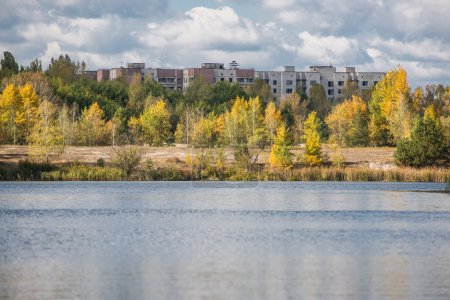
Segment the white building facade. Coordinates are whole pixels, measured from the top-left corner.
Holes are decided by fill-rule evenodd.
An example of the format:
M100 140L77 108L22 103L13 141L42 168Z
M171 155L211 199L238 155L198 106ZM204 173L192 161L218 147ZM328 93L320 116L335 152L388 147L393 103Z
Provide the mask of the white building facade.
M356 72L355 67L346 67L343 72L337 72L335 67L331 66L311 66L308 71L296 71L294 66L285 66L282 71L255 71L255 77L264 80L270 87L274 98L278 101L282 98L294 93L296 90L301 88L308 96L311 88L314 84L319 84L324 88L327 98L331 101L335 101L340 98L342 98L344 86L346 81L350 81L357 82L359 88L363 90L367 90L371 89L384 77L385 73L379 72Z

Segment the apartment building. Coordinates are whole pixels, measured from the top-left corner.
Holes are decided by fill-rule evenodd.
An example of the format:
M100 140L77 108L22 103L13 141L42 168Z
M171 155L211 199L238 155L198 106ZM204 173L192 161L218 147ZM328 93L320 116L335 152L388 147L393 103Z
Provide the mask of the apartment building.
M296 71L294 66L285 66L282 71L259 71L255 72L255 78L259 78L265 80L271 88L273 96L278 100L295 92L297 88L300 88L309 95L311 87L315 84L319 84L324 88L326 95L330 101L335 101L343 96L343 91L346 81L353 81L358 83L359 88L364 90L373 88L383 77L386 73L378 72L356 72L356 67L346 67L343 72L337 72L335 67L331 66L311 66L308 71Z
M270 87L274 98L278 101L300 89L309 95L311 87L318 83L324 88L327 98L331 101L335 101L343 97L343 92L346 81L356 82L359 88L363 90L371 89L384 77L385 73L381 72L357 72L355 67L347 67L342 71L338 72L334 66L311 66L307 71L297 71L294 66L285 66L282 71L256 71L253 69L240 69L238 62L234 61L230 63L227 69L223 63L202 63L200 67L196 68L179 69L145 68L145 63L128 63L126 68L101 69L96 72L96 77L98 81L105 80L114 80L120 77L124 78L129 84L136 75L139 75L142 81L146 78L150 78L159 83L166 88L180 90L185 90L193 83L196 78L202 78L205 83L212 84L219 82L224 82L235 83L244 86L252 84L255 78L263 79Z
M231 83L236 83L242 86L244 86L252 84L255 76L255 72L254 69L239 69L237 62L233 61L229 66L229 68L225 68L224 63L202 63L200 68L189 68L183 70L183 88L184 90L190 86L196 78L202 78L205 83L213 84L217 82L224 81Z
M115 80L119 78L123 78L129 84L135 76L139 76L142 82L146 78L150 78L159 83L166 88L173 89L181 90L183 87L183 70L179 69L173 69L151 68L145 69L145 63L128 63L126 67L115 68L109 69L101 69L97 70L96 75L97 81L110 80Z

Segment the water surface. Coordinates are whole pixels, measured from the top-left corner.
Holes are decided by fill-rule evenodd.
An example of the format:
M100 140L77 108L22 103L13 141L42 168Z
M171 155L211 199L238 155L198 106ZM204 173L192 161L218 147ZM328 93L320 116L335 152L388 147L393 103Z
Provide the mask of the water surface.
M296 299L450 299L450 195L430 191L445 189L443 184L395 183L297 183L129 182L64 182L34 183L0 183L0 299Z

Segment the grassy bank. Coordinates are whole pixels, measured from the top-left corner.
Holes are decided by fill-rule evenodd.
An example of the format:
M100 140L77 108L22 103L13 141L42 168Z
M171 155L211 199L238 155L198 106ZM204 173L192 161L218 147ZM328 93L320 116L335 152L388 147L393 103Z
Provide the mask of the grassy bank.
M170 165L166 167L150 168L142 167L128 177L119 169L109 166L100 166L76 163L60 165L55 165L23 161L16 166L0 164L0 180L14 180L18 181L29 180L62 181L102 181L135 180L141 181L152 180L179 181L194 180L258 181L368 181L391 182L450 182L450 170L445 168L425 168L421 169L405 168L395 168L386 170L374 169L367 167L309 167L286 169L270 169L262 164L251 170L244 169L233 166L220 168L210 167L201 169L197 168L187 168L186 164Z

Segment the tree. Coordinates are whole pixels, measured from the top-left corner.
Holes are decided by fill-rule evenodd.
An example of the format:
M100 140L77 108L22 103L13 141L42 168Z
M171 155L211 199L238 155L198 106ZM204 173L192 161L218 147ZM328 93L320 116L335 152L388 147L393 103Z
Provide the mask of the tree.
M220 137L222 130L221 122L220 118L215 117L212 113L208 117L204 117L199 120L194 126L191 139L193 145L201 147L211 147L215 145L218 141Z
M317 84L314 84L310 89L309 106L310 107L308 107L310 111L316 111L318 117L319 117L322 121L326 116L331 110L331 104L328 100L324 89L321 85Z
M15 145L18 141L18 137L20 134L18 125L16 121L16 115L20 113L21 106L21 102L20 97L18 91L13 84L9 84L3 91L0 98L0 123L2 124L3 138L2 143L11 143Z
M308 100L304 99L303 101L301 98L296 92L286 97L281 100L280 105L281 114L287 127L292 129L294 143L300 143L302 134L303 126L303 122L307 115Z
M126 178L130 178L132 174L136 172L140 165L142 155L141 153L141 149L137 147L133 146L124 146L126 147L113 148L114 153L111 161L112 165L116 167L122 171Z
M431 118L425 117L422 119L419 118L416 122L410 138L405 138L399 141L395 154L395 159L398 165L417 167L431 166L436 165L441 160L445 158L449 150L448 146L445 141L445 137L440 126Z
M372 94L372 98L369 103L369 107L371 114L371 118L369 128L371 140L374 145L389 145L398 141L402 138L409 137L411 130L413 104L409 92L410 89L407 80L407 73L403 68L399 67L387 73L385 77L377 84Z
M271 89L269 85L265 80L259 78L255 78L252 84L253 85L246 86L245 91L249 97L254 98L258 96L263 106L266 106L272 98L272 94Z
M61 78L64 82L68 83L73 81L77 72L77 66L70 58L67 54L65 56L61 55L56 60L52 57L48 68L46 72L50 77L57 77Z
M0 62L0 67L1 65L0 72L0 81L4 78L10 77L15 74L19 73L19 67L14 57L11 52L6 51L4 52L3 53L4 57Z
M264 122L266 127L273 144L273 140L275 137L277 129L281 124L282 123L282 119L280 111L276 108L276 106L274 102L270 102L267 106L265 111Z
M308 117L304 123L303 128L305 144L304 161L310 166L317 166L323 164L323 158L321 148L320 138L319 131L320 125L320 121L317 117L316 112L312 111L308 116Z
M152 146L160 146L164 144L169 143L171 139L171 133L170 114L167 108L166 102L161 99L150 105L144 110L142 115L140 116L139 121L141 127L142 133L143 138L145 142Z
M335 106L330 114L326 117L326 122L330 132L330 141L336 143L340 146L366 146L368 143L368 116L366 103L358 96L353 96L351 100L347 100Z
M109 135L107 131L106 124L103 111L100 107L97 102L94 102L89 108L85 108L82 113L80 120L78 124L78 140L79 144L83 145L92 146L96 146L106 144L107 138Z
M39 105L39 99L33 88L30 84L25 84L27 85L18 87L18 92L20 100L20 108L18 112L16 112L16 124L18 125L20 134L19 139L20 142L24 143L31 132L31 128L33 127L37 120L37 113Z
M292 144L292 140L289 132L285 124L281 124L277 129L274 139L269 159L269 162L272 167L288 167L292 165L292 153L290 153L290 145Z
M32 129L28 138L29 143L31 147L31 152L33 156L44 158L45 162L48 163L50 154L58 154L64 152L64 141L60 129L57 124L57 107L48 100L43 100L39 106L37 114L38 120Z

